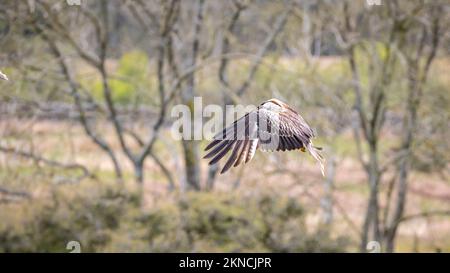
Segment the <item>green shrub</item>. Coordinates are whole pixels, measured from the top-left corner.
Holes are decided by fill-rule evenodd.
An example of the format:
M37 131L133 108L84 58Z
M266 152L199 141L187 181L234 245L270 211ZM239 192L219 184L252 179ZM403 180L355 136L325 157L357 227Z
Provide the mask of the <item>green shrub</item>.
M142 104L150 102L153 96L152 92L156 90L155 85L156 78L154 74L151 74L149 60L146 53L138 50L125 53L117 62L117 67L114 71L110 72L110 77L108 81L112 94L113 101L123 105L132 104ZM103 99L103 85L100 78L96 77L97 78L90 78L80 79L84 88L91 91L94 97L98 99Z
M42 202L38 201L31 201L28 205L33 207L34 213L30 215L21 216L21 226L5 225L0 226L0 252L66 252L66 244L70 241L79 241L82 247L82 252L93 252L105 245L110 241L110 233L118 228L121 220L126 212L127 205L134 203L132 195L125 194L116 190L107 190L99 196L95 196L91 195L70 197L66 194L58 192L53 193L49 199Z
M148 214L143 220L143 224L148 227L146 235L150 245L150 251L160 252L165 251L200 252L204 251L217 252L268 252L305 252L344 251L347 245L345 238L332 239L324 232L309 233L304 222L304 211L297 200L270 194L258 196L245 197L233 194L203 193L190 193L175 204L171 203L156 209Z
M246 196L234 193L187 193L181 197L169 196L167 200L147 209L141 208L136 194L113 188L75 194L68 191L57 191L41 202L34 200L26 204L24 210L31 212L18 217L19 221L14 227L12 219L8 219L0 227L0 252L67 252L66 245L70 240L80 242L82 252L256 252L301 252L344 251L348 243L340 238L333 240L324 232L308 232L304 219L305 213L298 200L273 194L261 194Z

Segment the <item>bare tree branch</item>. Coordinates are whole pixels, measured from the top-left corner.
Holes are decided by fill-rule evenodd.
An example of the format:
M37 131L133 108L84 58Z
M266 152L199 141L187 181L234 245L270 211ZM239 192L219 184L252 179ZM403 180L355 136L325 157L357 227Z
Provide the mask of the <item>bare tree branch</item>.
M27 192L11 190L0 186L0 193L8 195L11 195L26 198L26 199L30 199L32 196L28 193Z
M52 39L48 37L48 36L43 29L41 33L42 38L47 42L53 54L57 60L66 79L69 84L71 90L70 95L74 98L75 104L79 113L79 119L81 123L86 134L102 149L108 154L112 161L116 174L116 175L120 182L122 179L122 172L120 166L114 153L111 147L98 135L92 130L86 117L85 112L80 95L78 91L79 90L78 85L72 77L72 75L67 65L62 56L61 52ZM39 27L36 25L37 29Z
M0 152L17 155L22 157L31 159L36 162L39 163L43 163L50 166L55 167L67 169L76 169L81 170L83 174L80 178L81 179L85 178L86 177L93 177L93 174L90 173L86 167L80 164L74 163L68 163L68 164L48 159L30 152L28 152L12 148L1 146L0 147Z
M252 81L262 61L262 59L277 36L282 30L287 21L289 15L291 11L291 8L286 8L286 10L277 17L273 30L268 34L257 54L256 60L254 62L251 68L246 80L242 83L241 87L237 91L237 96L240 97L246 92Z

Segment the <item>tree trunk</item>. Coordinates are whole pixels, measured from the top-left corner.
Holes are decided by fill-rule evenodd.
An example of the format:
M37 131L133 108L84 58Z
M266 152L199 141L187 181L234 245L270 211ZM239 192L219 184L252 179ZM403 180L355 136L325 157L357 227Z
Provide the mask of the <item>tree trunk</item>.
M144 181L143 166L143 164L140 164L138 163L134 165L135 179L138 184L142 185Z
M200 190L200 173L198 145L198 141L190 139L183 139L182 143L184 154L186 173L187 190ZM189 67L195 67L199 49L201 27L203 19L203 12L204 0L200 0L197 2L196 13L196 17L194 18L193 31L193 39ZM192 115L191 120L191 137L194 138L195 131L194 123L196 122L196 118L194 106L195 87L195 73L193 73L188 77L182 97L183 103L188 106Z
M413 65L410 65L408 70L409 78L409 97L407 101L407 114L404 122L405 126L404 130L405 134L402 143L402 149L405 153L398 166L398 172L399 174L397 198L395 210L391 221L389 225L386 229L385 235L386 251L389 252L394 252L396 234L400 220L403 215L405 204L406 203L408 172L409 174L411 150L413 140L413 136L417 121L417 110L420 100L421 88L420 84L417 80L417 64Z
M198 142L193 140L183 140L182 142L183 146L185 163L187 188L189 190L200 190L200 172L199 161L198 146Z
M219 163L220 165L219 161L218 163L209 166L208 171L208 175L207 182L206 186L208 190L212 190L214 187L216 179L219 169ZM226 113L226 109L227 105L232 105L234 104L232 99L224 90L223 92L224 96L222 109L224 109L224 113L222 123L225 127L226 125L227 116ZM223 82L224 88L228 88L228 86L227 81L223 78ZM226 73L225 72L221 73L222 77L225 77Z
M372 144L370 149L369 176L369 187L370 191L368 204L362 231L361 243L360 248L361 252L366 252L366 247L369 241L374 240L379 242L380 238L379 223L379 219L378 215L379 207L378 196L379 188L380 174L378 164L377 154L376 153L377 149L376 144ZM372 235L369 234L372 230Z
M324 195L322 199L322 206L324 214L323 220L325 225L329 226L330 227L333 221L333 193L335 176L336 166L336 160L334 156L330 156L332 157L328 160L327 172L327 176L324 181Z

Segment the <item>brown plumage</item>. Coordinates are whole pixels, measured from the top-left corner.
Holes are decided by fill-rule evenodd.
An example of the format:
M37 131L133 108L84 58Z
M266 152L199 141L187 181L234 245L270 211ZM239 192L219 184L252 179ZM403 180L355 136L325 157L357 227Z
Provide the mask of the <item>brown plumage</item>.
M322 175L324 175L324 160L319 152L320 148L314 147L311 140L315 135L309 126L301 116L287 104L277 99L271 99L259 105L254 111L248 113L218 134L214 136L213 140L204 150L209 151L203 158L212 158L209 164L215 164L227 154L232 151L221 172L222 174L231 168L250 161L253 157L257 148L259 148L263 151L283 151L300 150L304 152L307 150L320 164Z

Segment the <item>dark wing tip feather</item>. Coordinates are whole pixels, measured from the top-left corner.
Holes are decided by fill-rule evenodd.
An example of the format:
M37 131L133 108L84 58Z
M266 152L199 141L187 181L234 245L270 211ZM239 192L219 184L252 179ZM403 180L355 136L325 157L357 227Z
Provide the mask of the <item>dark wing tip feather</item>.
M242 140L238 140L235 145L232 153L220 173L222 174L229 170L236 161L240 148L243 142Z
M225 140L223 141L207 154L203 157L204 159L209 158L220 152L223 149L229 144L231 140Z
M208 144L204 150L205 151L207 151L216 145L221 141L217 139L214 139L213 141Z
M216 163L228 153L228 152L232 147L236 141L237 140L231 140L233 141L229 141L221 151L215 155L213 159L209 162L209 165L212 165Z
M233 166L234 167L235 167L242 163L242 162L246 156L246 154L248 150L248 146L250 142L249 140L245 140L244 139L243 146L236 161Z

